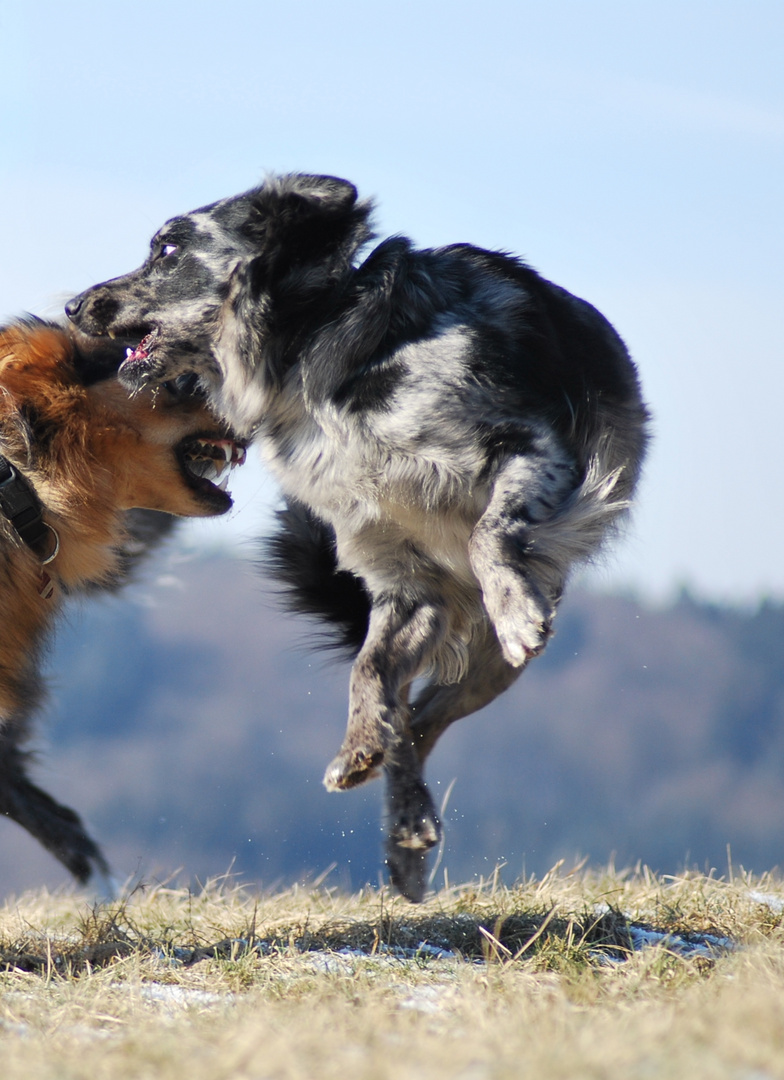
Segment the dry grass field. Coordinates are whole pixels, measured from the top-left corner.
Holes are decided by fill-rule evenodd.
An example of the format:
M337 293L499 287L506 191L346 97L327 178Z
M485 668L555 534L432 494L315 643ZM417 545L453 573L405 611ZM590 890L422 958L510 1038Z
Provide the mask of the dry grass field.
M325 887L254 896L226 880L193 892L159 886L139 890L122 902L92 907L77 895L25 894L0 911L0 1076L5 1080L113 1080L124 1078L223 1080L483 1078L720 1078L750 1080L784 1077L784 882L741 874L660 878L648 873L559 869L510 889L495 881L441 890L418 908L377 889L350 897Z

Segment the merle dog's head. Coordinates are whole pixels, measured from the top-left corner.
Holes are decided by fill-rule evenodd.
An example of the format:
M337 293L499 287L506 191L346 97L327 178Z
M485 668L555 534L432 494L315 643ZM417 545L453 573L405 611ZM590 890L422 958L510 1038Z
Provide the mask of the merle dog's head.
M238 370L258 367L267 338L285 324L306 316L309 305L317 304L347 276L357 249L370 237L370 203L358 200L354 185L334 177L293 174L270 179L258 188L171 219L153 236L149 258L136 271L89 288L68 302L65 313L86 334L119 338L130 343L119 375L133 389L145 383L167 381L186 372L196 372L218 406L222 406L220 387L227 378L238 380ZM250 413L240 416L231 410L239 426L252 424Z

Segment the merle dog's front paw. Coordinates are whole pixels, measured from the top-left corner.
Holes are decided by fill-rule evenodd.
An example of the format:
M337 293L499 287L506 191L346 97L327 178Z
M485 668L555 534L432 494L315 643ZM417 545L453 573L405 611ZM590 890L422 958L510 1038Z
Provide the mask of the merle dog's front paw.
M427 886L427 853L438 844L442 836L442 827L430 795L424 783L403 772L399 778L390 773L390 790L387 829L386 861L392 885L407 899L413 902L422 902Z
M402 848L389 840L387 846L386 861L390 882L394 889L412 903L422 903L427 889L427 852L422 850L413 850L409 848Z
M326 770L323 781L325 787L330 791L348 790L361 784L374 777L384 758L384 751L380 748L356 747L358 748L343 748Z
M503 655L507 663L516 668L521 667L543 650L552 632L551 628L553 613L552 607L544 599L534 595L519 583L512 587L507 587L494 605L486 602Z
M427 858L429 852L441 839L441 825L434 811L431 815L424 815L414 822L408 824L396 823L396 827L388 833L386 849L386 863L391 884L404 898L414 903L419 903L423 901L428 885Z
M521 667L530 660L542 652L551 634L551 627L549 621L539 621L519 625L509 620L500 620L496 625L496 632L503 655L507 663L516 668Z

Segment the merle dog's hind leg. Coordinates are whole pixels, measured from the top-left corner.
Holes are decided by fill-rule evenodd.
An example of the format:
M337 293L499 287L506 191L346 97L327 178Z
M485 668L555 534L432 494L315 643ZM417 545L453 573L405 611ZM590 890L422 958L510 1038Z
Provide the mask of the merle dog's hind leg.
M523 668L510 665L504 658L493 630L487 625L483 634L473 641L469 665L464 678L458 683L446 685L431 684L420 693L411 710L411 742L406 744L413 752L400 766L390 761L385 767L387 781L386 804L386 861L392 883L401 894L413 902L421 902L427 887L427 854L441 839L442 828L437 811L423 778L422 769L424 761L445 729L454 722L482 708L503 692L519 677Z
M366 640L356 659L351 671L348 726L340 752L325 771L324 784L330 790L342 790L356 786L373 776L391 750L393 767L406 768L409 753L405 748L406 741L411 742L408 706L404 691L426 665L444 635L447 621L442 607L439 603L419 602L406 603L395 597L373 603Z
M12 744L5 743L0 735L0 814L10 818L19 824L57 858L79 882L97 884L101 892L113 892L109 868L99 848L88 834L79 816L72 810L60 804L30 781L26 774L27 755Z
M551 624L574 554L567 543L559 543L557 520L560 510L576 483L575 469L565 455L550 441L542 439L538 451L508 459L496 474L490 502L472 532L469 549L471 565L481 585L485 607L496 632L505 660L514 667L519 667L543 649L551 632Z

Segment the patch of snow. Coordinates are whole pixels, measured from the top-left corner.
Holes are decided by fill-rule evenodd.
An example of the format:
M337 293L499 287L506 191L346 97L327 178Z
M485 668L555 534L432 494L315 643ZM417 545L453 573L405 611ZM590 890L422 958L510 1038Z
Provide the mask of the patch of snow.
M309 951L305 954L311 967L316 970L331 974L353 974L356 968L356 962L376 961L390 966L403 961L415 961L420 959L447 960L459 960L458 954L422 941L417 947L390 946L382 943L372 953L361 949L346 948L333 952L315 950Z
M344 950L339 953L332 953L313 950L307 954L307 962L309 967L316 972L332 975L353 975L355 966L350 960L354 957L369 958L369 954L354 950Z
M182 986L177 984L143 983L138 987L139 997L149 1002L160 1002L170 1006L185 1008L192 1005L210 1005L231 1002L235 999L233 994L221 994Z
M636 926L630 924L629 933L635 950L652 946L662 946L668 950L686 956L703 956L714 957L723 952L735 950L735 945L730 939L710 934L690 934L684 935L655 931Z
M4 1019L0 1019L0 1034L21 1037L26 1037L34 1035L29 1025L19 1022L12 1022Z
M413 987L406 990L407 997L399 1003L401 1008L431 1015L439 1013L446 1007L448 1000L452 995L452 988L440 985L430 985Z
M784 909L784 899L776 895L755 890L751 890L748 897L755 902L766 906L776 913L781 913Z
M226 1004L233 1004L236 1000L236 995L232 993L222 994L175 984L152 982L115 982L111 984L112 989L137 994L142 1001L151 1006L160 1008L167 1014L178 1013L192 1006L204 1007Z
M390 946L385 944L379 946L378 952L400 959L412 959L427 958L443 960L457 960L459 955L454 952L422 941L415 947Z

